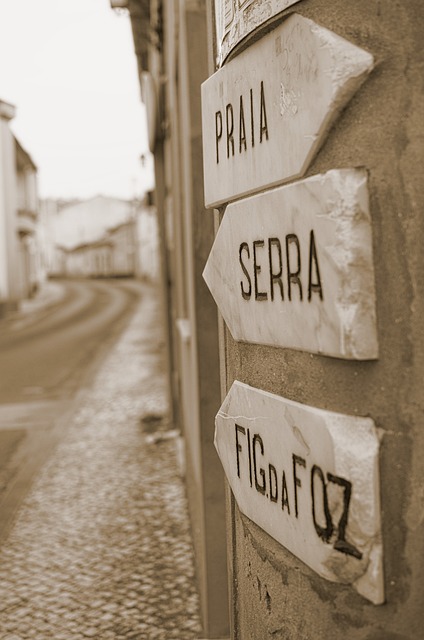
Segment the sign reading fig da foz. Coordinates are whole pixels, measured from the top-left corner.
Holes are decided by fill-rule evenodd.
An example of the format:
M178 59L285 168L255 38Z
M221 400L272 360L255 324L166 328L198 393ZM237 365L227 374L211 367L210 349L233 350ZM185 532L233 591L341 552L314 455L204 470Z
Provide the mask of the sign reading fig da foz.
M235 340L302 350L348 359L375 359L378 354L371 228L368 206L367 173L360 169L331 170L332 171L252 196L228 205L204 270L203 276L232 335Z
M352 585L362 595L376 605L384 602L384 593L379 495L379 478L378 463L379 441L373 421L369 418L353 417L309 407L251 387L235 381L216 416L215 445L240 511L248 517L322 577L335 582Z
M206 207L216 206L268 186L273 186L303 175L339 111L344 107L370 71L373 65L372 55L309 20L295 14L224 66L202 84L202 122L205 198Z

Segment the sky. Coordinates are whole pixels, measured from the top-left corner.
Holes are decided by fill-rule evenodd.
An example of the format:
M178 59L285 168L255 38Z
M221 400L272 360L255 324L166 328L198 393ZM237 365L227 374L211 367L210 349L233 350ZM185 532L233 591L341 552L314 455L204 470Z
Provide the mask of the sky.
M145 110L141 101L136 60L129 16L116 14L110 7L109 0L0 0L0 99L15 105L17 112L10 128L38 167L38 187L40 197L69 198L86 198L99 194L127 198L140 197L153 186L153 160L149 152ZM140 161L143 154L146 158L145 167Z

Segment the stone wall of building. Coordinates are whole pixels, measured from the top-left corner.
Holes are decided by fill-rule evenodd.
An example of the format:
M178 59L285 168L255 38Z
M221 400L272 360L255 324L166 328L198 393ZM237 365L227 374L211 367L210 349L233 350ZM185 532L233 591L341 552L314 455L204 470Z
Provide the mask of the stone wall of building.
M234 491L228 510L231 533L230 574L232 578L232 637L241 640L289 639L410 640L422 637L424 565L422 547L424 521L423 482L424 456L423 405L423 262L421 244L423 233L423 86L422 82L424 13L421 2L369 1L247 2L243 18L239 4L216 2L236 27L214 47L213 56L222 66L220 80L205 89L204 137L212 130L205 175L210 203L220 206L223 233L218 252L233 251L221 274L214 263L207 277L226 319L225 354L221 362L227 392L236 380L249 386L242 413L223 416L234 431L221 457L232 448L226 474ZM322 185L315 212L322 217L314 222L317 253L302 253L303 302L299 302L298 261L284 257L284 236L301 234L309 200L294 186L293 196L281 195L281 229L275 227L270 204L248 205L242 200L249 190L261 193L279 182L296 186L300 180L339 169L365 172L366 198L341 189L343 206L352 213L353 226L335 240L324 227L323 216L342 223L341 210ZM309 445L301 422L290 425L303 442L292 467L286 468L287 486L281 479L274 527L270 502L276 491L270 463L280 473L289 436L283 419L269 419L275 396L291 402L348 417L346 427L341 427L342 444L325 438ZM325 34L314 45L300 35L306 27L316 37L321 26L373 57L372 66L351 95L353 76L343 84L340 79L357 57ZM269 143L270 156L257 162L254 176L265 175L261 182L240 187L250 144L249 86L242 76L249 78L258 103L255 153ZM347 522L342 523L341 498L335 498L333 476L320 475L321 458L340 469L339 476L348 477L345 454L351 455L352 490ZM343 286L347 296L336 314L343 341L334 338L332 354L323 349L322 331L333 323L330 310L314 312ZM298 114L318 111L328 77L344 86L337 101L329 100L324 111L332 122L309 130ZM322 134L321 142L297 172L286 168L281 157L298 155L300 130L302 136ZM363 466L370 451L355 422L356 417L371 418L379 479ZM361 570L352 550L334 550L340 537L379 551L379 561L371 554ZM360 220L367 222L372 251L360 259L352 240ZM276 104L285 118L286 135L278 138L279 154L270 143L278 133L271 111ZM327 557L324 566L313 567L304 562L311 544L318 544ZM264 38L271 38L279 67L260 53ZM228 188L217 175L218 154L232 176ZM302 511L308 493L315 492L315 510L303 518ZM378 352L370 348L358 356L356 349L369 339L376 340ZM280 275L276 241L266 244L280 233L283 255ZM343 284L334 275L340 267L338 252L344 252ZM285 526L293 532L292 552L277 539L287 540ZM246 458L254 454L246 435L256 434L256 462ZM278 445L269 450L266 417ZM327 46L334 48L320 75L319 67ZM357 332L355 349L346 351L346 338ZM255 413L254 390L259 390L263 408ZM222 294L222 278L230 281L227 294ZM237 44L241 24L247 35ZM262 81L265 107L259 107ZM237 82L230 70L239 65ZM331 244L332 260L323 258ZM269 320L260 319L265 304ZM359 316L351 306L364 305ZM296 27L293 19L294 12L301 18ZM279 294L284 284L286 300ZM226 86L229 77L236 89ZM240 115L242 94L245 111ZM350 309L350 321L342 314ZM286 518L289 501L292 515ZM282 75L273 79L277 67ZM226 203L237 198L237 206Z

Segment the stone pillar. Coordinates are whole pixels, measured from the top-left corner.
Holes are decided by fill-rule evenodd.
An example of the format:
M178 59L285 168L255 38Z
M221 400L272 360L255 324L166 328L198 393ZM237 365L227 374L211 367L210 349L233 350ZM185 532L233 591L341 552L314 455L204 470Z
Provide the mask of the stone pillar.
M227 398L217 410L217 447L232 494L227 508L233 640L297 639L414 640L423 634L424 441L422 380L424 376L423 279L423 101L422 2L315 0L228 2L217 0L213 20L215 73L202 86L205 193L208 208L219 207L222 220L204 275L225 321L221 366Z

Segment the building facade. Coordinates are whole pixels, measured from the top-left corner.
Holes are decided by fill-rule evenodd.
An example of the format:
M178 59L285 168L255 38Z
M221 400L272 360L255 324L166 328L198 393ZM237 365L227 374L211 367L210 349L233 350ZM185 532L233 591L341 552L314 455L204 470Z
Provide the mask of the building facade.
M289 639L419 640L424 625L423 588L424 483L422 274L423 196L423 10L420 2L324 2L320 0L174 1L110 1L129 8L155 163L172 413L185 438L187 488L194 539L205 639L230 637L235 640Z
M34 294L45 279L46 275L40 252L39 231L39 207L37 185L37 168L30 156L15 139L17 182L17 225L19 260L19 283L20 297L26 298Z
M157 208L161 254L161 280L167 329L166 334L169 371L170 407L171 419L184 436L185 456L184 471L186 478L205 638L227 638L229 633L225 515L225 487L221 466L213 445L213 427L215 414L221 398L219 366L217 312L212 298L201 276L214 236L214 219L204 208L200 95L200 85L208 76L207 21L205 3L195 2L187 3L131 0L125 4L130 13L142 92L149 123L149 141L155 164L155 204ZM112 6L120 8L123 2L111 2Z
M148 199L130 201L104 196L97 196L87 200L69 203L47 199L41 202L42 238L43 255L48 274L52 276L101 277L136 277L157 280L159 276L158 233L156 209L148 203Z
M39 247L38 223L37 168L30 156L23 148L13 134L9 125L15 114L15 107L0 100L0 305L4 313L17 308L20 300L33 295L45 278Z

